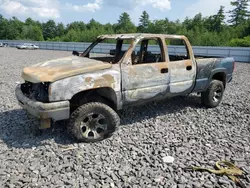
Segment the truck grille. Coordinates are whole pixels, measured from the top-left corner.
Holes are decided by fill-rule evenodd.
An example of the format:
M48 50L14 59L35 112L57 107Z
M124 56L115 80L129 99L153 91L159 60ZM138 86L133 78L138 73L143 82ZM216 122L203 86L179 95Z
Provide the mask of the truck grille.
M36 100L40 102L45 102L43 103L49 102L48 95L48 93L49 83L34 83L28 82L26 81L25 83L21 84L21 89L24 95L33 100L35 99Z

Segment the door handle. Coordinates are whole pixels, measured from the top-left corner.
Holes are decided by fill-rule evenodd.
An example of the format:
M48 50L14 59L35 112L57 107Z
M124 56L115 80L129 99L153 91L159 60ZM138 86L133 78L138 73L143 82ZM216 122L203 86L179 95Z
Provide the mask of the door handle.
M162 68L161 71L162 74L167 73L168 73L168 68Z
M190 71L188 70L192 70L192 66L188 66L187 65L186 70Z

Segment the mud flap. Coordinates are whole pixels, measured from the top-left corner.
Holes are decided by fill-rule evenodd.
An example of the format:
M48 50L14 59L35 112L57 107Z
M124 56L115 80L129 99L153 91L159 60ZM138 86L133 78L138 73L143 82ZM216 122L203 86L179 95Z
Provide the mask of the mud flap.
M51 119L49 118L47 119L41 119L41 121L39 129L41 130L45 129L49 129L51 126Z

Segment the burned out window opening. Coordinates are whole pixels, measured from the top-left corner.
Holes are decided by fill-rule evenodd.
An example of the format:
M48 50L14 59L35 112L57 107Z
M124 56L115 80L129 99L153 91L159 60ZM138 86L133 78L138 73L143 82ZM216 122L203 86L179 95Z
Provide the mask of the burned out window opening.
M168 39L165 39L169 56L169 61L175 61L186 60L190 59L189 51L187 46L186 42L182 39L166 38ZM177 50L173 51L170 50L169 46L170 46L173 45L177 46Z
M164 62L164 55L163 46L161 41L160 38L144 38L144 39L138 42L135 47L131 55L132 63L133 65L140 64L155 63Z
M130 42L131 44L132 39L129 40L125 39L119 39L107 38L103 38L105 39L100 39L96 41L84 52L82 56L85 57L92 59L99 60L108 63L115 64L117 63L123 58L129 47Z

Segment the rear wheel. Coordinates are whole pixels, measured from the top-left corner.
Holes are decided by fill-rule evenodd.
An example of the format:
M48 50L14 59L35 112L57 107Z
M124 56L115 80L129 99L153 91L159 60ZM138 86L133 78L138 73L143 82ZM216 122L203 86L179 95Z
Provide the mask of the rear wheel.
M223 97L224 91L224 86L222 81L216 80L212 80L207 90L206 91L201 93L201 100L203 104L207 107L212 108L217 107L221 102Z
M113 109L106 105L102 103L95 102L91 102L83 105L76 109L72 114L69 121L69 131L72 136L78 141L83 142L93 142L100 141L112 135L120 124L120 119L118 115Z

